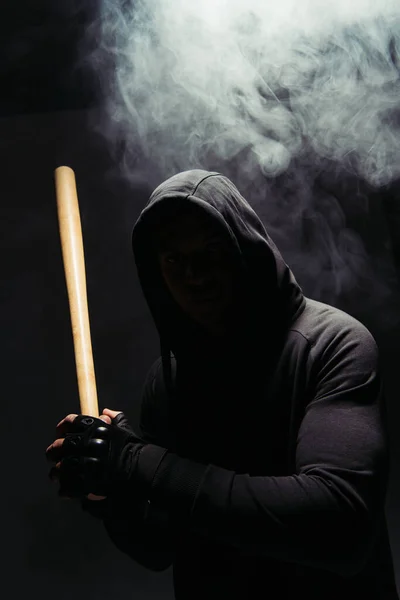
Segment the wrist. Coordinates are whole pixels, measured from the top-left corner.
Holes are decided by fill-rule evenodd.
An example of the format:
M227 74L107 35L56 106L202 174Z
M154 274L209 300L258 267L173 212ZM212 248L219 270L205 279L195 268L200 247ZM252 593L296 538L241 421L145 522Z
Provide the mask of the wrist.
M137 457L136 472L136 477L140 485L150 494L155 475L161 463L168 452L167 449L151 444L146 444L141 447Z

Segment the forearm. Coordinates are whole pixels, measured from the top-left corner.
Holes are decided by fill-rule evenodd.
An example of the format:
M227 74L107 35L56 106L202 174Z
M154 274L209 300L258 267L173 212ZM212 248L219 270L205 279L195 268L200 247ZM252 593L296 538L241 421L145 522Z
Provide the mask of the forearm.
M151 493L153 503L164 509L177 529L202 535L230 544L241 552L270 557L333 571L345 575L357 570L362 555L367 529L361 519L339 499L340 495L329 482L329 477L306 475L296 475L285 477L254 477L239 474L211 465L203 465L168 452L163 459L154 478Z

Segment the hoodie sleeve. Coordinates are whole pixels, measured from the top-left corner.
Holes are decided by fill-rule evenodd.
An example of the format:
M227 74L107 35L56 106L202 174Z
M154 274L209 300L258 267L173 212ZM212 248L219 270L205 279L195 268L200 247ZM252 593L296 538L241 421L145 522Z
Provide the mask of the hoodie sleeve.
M154 503L167 508L177 528L227 543L243 553L274 558L331 571L346 577L354 575L364 567L373 544L379 521L383 514L389 464L381 379L378 370L378 354L375 341L366 329L361 326L359 330L350 330L340 335L321 352L310 352L313 374L313 396L306 409L297 436L296 471L288 476L252 476L233 472L214 465L203 465L170 453L164 455L154 478L151 492ZM142 453L142 469L152 471L151 444Z
M82 507L93 516L103 520L108 536L117 548L142 566L153 571L163 571L170 567L173 561L173 537L164 512L151 505L148 497L138 497L136 493L117 498L98 501L82 500ZM158 417L160 413L154 410L154 402L164 399L155 397L155 376L158 365L157 360L148 373L143 389L140 419L140 436L146 441L153 444L163 442L163 424ZM150 455L155 469L166 451L158 446L151 446L157 450ZM151 484L151 475L149 475L149 484Z

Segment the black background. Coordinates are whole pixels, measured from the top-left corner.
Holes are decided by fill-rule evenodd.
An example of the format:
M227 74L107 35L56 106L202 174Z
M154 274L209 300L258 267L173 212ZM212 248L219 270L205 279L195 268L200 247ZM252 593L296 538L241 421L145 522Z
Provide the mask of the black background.
M2 535L3 544L2 583L10 598L23 599L28 592L41 598L151 599L172 598L171 570L157 575L144 570L114 548L98 522L83 513L75 502L58 499L56 488L47 478L48 466L43 452L53 440L55 425L66 413L80 412L68 304L59 238L53 172L56 167L67 163L76 173L84 239L89 307L100 409L124 410L135 426L137 422L141 388L147 370L158 355L158 338L140 290L130 246L131 229L155 182L135 189L121 176L117 163L103 139L92 130L103 101L97 76L89 67L87 57L95 46L95 2L24 1L3 3L0 9L1 88L0 109L2 288L1 330L2 334L1 357L3 387L1 428L3 486ZM392 296L375 311L363 309L360 302L343 306L369 326L379 342L386 381L392 451L392 472L387 501L387 514L398 585L400 581L400 490L398 473L400 446L397 433L400 416L398 384L400 326L396 314L397 282L391 282ZM348 217L353 227L359 230L367 246L385 248L384 264L400 274L400 230L399 185L396 181L389 187L369 195L369 210L360 219L356 209Z

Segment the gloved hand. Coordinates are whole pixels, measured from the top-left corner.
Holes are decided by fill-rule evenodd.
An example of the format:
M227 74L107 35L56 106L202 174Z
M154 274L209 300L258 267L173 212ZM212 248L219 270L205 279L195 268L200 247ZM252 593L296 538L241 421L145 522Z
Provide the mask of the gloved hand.
M130 426L124 413L120 412L108 423L101 419L85 415L70 414L57 425L56 430L58 437L46 450L46 457L57 464L48 472L51 479L58 479L60 486L59 495L74 498L82 498L90 494L94 494L98 496L110 496L117 494L134 475L139 453L146 442L136 435ZM107 409L103 413L116 414Z

